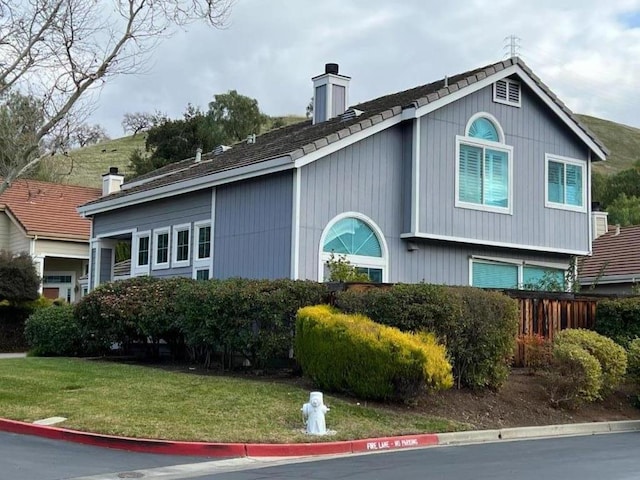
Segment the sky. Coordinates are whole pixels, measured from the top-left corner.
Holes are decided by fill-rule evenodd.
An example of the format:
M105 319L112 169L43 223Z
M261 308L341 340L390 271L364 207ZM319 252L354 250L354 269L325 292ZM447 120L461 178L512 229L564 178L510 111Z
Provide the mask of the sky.
M420 0L235 0L226 29L216 29L199 24L192 25L160 43L146 65L144 73L111 78L99 93L91 122L103 125L113 139L123 135L121 121L125 113L162 111L172 118L180 118L189 102L206 110L214 94L235 90L258 100L261 110L269 115L303 114L312 94L312 77L324 72L324 63L340 64L340 73L351 77L349 103L353 104L423 84L501 60L508 54L506 36L518 36L518 54L533 70L574 112L591 115L640 128L640 0L460 0L453 2Z

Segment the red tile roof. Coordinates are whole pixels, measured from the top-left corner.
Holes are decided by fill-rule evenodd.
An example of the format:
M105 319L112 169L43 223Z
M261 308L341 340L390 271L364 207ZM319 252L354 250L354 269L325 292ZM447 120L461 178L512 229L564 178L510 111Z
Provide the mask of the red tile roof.
M591 279L599 277L623 277L640 276L640 225L620 228L618 235L615 227L609 227L609 232L596 239L593 243L593 253L591 257L583 257L580 268L580 279Z
M29 235L74 240L89 240L91 221L82 217L76 212L76 207L89 201L97 199L102 193L100 189L77 186L57 184L32 180L18 180L13 182L7 190L0 195L0 210L7 210Z

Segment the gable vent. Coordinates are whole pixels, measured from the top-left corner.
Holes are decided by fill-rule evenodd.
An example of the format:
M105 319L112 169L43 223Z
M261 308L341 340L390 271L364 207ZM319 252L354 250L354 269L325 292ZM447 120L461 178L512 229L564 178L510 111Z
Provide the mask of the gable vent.
M364 112L360 110L353 108L351 108L347 110L340 116L341 121L345 122L351 120L360 116Z
M224 145L217 145L213 151L214 155L219 155L228 150L232 148L232 147Z
M494 82L493 96L493 100L498 103L501 103L513 106L520 107L521 103L521 84L516 81L508 79L502 79Z

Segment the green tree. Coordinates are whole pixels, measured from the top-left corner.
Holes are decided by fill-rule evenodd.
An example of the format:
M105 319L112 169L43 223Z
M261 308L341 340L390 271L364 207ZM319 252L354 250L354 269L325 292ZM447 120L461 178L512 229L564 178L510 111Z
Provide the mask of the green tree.
M267 116L260 112L257 100L246 96L240 95L236 90L232 90L224 94L218 94L214 95L214 101L209 103L209 110L208 115L215 124L221 129L223 137L227 142L232 143L245 140L250 134L259 134L264 123L266 123Z
M52 153L49 147L67 143L51 140L68 137L78 123L77 119L86 115L90 106L90 92L116 75L137 73L161 39L169 37L178 27L202 20L215 27L224 25L232 0L95 0L91 1L69 0L0 0L0 106L6 121L7 111L12 121L0 125L1 174L0 194L15 180L28 173L44 158ZM39 113L35 131L30 114L24 117L24 124L18 123L23 107L29 109L36 106Z
M17 255L13 255L6 251L0 251L0 301L7 301L11 303L18 303L31 300L36 300L39 296L40 279L37 274L32 258L28 253L24 252Z
M640 197L634 195L630 196L622 192L614 201L607 206L607 210L609 214L608 219L609 224L618 224L622 226L636 225L640 224Z

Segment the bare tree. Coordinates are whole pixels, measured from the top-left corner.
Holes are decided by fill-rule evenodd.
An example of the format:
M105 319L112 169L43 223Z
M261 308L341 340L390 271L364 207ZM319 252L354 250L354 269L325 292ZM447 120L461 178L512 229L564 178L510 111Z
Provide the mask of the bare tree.
M98 124L90 125L85 123L77 126L70 137L74 144L80 147L96 144L109 139L107 134L105 128Z
M138 72L159 41L170 36L176 28L202 19L215 28L224 25L233 0L0 0L0 112L4 118L0 125L0 144L12 144L12 149L2 153L0 193L15 179L25 174L50 152L44 151L44 146L57 144L50 139L63 139L78 117L91 103L91 92L112 77L121 74ZM40 117L24 124L20 121L25 102L37 106ZM20 134L36 125L35 131Z
M125 133L131 132L133 136L142 131L145 131L164 122L168 119L167 115L161 112L157 111L153 113L134 112L136 113L126 113L123 118L121 124Z

